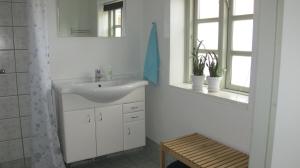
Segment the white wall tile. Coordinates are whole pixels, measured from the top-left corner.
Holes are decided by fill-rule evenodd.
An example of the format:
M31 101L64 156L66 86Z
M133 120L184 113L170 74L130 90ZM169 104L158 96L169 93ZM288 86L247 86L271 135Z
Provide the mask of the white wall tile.
M18 94L30 94L30 89L29 78L29 74L27 73L17 73L17 77L18 89Z
M27 49L28 47L28 35L27 28L25 27L15 27L13 28L14 34L14 39L15 49Z
M15 51L16 65L16 71L19 72L28 72L29 70L29 58L28 51L26 50L17 50Z
M0 27L0 49L12 49L14 48L13 43L13 35L12 28L10 27Z
M32 154L31 148L32 142L31 138L25 138L24 140L23 138L24 149L24 153L26 158L31 157L31 152Z
M11 141L8 141L0 142L0 162L6 162L15 160L23 158L23 154L22 141L20 140L15 140Z
M4 96L15 95L17 94L16 77L16 74L14 73L12 74L0 74L0 96Z
M23 95L19 96L19 103L20 115L23 116L30 116L31 114L31 107L30 96L28 95Z
M0 120L0 141L12 140L13 139L21 138L20 122L19 118L14 118L12 119L8 119Z
M12 50L6 50L4 51L0 51L0 69L5 69L7 74L8 73L15 72L15 66L14 51Z
M18 101L18 97L14 96L10 96L12 97L0 97L0 119L4 119L18 117L19 115Z
M11 7L11 3L5 2L0 2L0 26L11 26L12 24L12 20Z
M22 134L24 138L26 138L31 137L32 133L31 135L31 117L23 117L21 118Z
M13 3L12 6L13 23L14 26L26 26L27 24L27 19L26 4L24 3Z

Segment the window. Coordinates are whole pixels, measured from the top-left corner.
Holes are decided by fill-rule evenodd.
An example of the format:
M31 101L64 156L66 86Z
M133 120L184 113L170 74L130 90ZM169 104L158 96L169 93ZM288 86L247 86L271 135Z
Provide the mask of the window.
M111 37L121 37L122 35L122 23L123 3L121 0L120 2L116 2L104 5L104 11L108 12L108 26L109 24L108 32L108 36Z
M197 40L203 40L205 47L201 47L201 54L205 54L206 50L214 51L219 57L220 64L224 70L224 87L227 89L239 91L248 92L250 84L251 61L252 51L253 18L254 6L254 0L194 0L193 10L194 8L193 17L193 37L192 41L193 46L197 45ZM188 66L189 72L188 76L190 76L192 67L190 56L188 62L189 62ZM205 75L209 75L206 69ZM188 81L189 77L187 77Z

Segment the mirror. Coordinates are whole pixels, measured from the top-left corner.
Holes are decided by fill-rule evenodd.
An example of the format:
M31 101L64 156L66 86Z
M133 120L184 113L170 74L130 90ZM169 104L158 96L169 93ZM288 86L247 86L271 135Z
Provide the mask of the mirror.
M118 1L112 0L58 0L58 35L61 37L120 37L124 36L124 26L125 0Z

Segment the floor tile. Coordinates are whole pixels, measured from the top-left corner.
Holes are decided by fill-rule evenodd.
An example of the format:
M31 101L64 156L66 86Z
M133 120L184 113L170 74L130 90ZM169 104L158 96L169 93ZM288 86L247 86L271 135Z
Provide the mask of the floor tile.
M150 140L147 140L147 146L145 147L140 148L111 155L97 158L93 160L85 161L77 163L72 164L71 163L70 168L159 168L159 146Z

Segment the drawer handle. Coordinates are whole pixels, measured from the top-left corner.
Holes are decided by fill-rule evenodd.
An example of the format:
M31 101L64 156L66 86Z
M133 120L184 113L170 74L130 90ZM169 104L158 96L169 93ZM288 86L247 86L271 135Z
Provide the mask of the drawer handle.
M128 135L131 135L131 130L132 129L128 128Z
M133 119L140 118L138 116L134 116L130 117Z
M133 110L135 110L139 108L138 106L134 106L130 108Z

